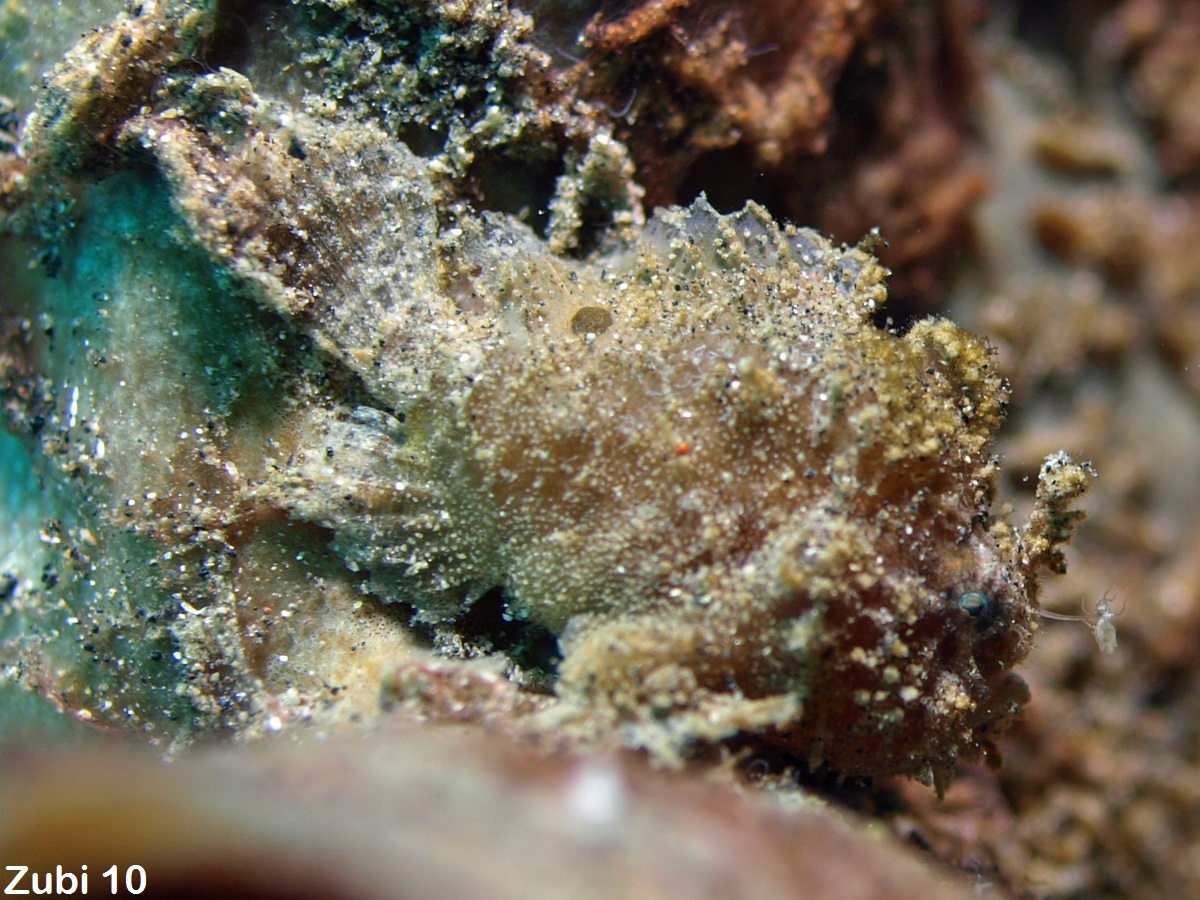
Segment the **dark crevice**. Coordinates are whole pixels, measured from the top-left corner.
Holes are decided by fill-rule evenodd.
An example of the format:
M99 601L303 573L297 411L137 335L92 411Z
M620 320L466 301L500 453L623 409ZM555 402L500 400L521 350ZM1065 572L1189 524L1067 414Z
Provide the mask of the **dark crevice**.
M466 645L482 652L505 654L517 666L523 670L539 673L547 677L554 677L561 657L556 636L543 626L528 620L515 618L509 614L507 593L501 588L495 588L481 596L456 623L455 629Z

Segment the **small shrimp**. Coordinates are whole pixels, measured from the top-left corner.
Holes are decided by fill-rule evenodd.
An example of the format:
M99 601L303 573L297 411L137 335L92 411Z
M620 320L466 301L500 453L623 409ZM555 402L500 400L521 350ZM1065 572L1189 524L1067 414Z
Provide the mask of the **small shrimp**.
M1086 607L1086 600L1083 606L1083 613L1079 615L1057 613L1039 609L1038 614L1043 618L1061 621L1077 621L1087 623L1102 653L1111 654L1117 650L1117 638L1114 619L1124 613L1126 606L1124 602L1118 611L1113 608L1108 592L1106 592L1096 605L1094 612L1089 613Z

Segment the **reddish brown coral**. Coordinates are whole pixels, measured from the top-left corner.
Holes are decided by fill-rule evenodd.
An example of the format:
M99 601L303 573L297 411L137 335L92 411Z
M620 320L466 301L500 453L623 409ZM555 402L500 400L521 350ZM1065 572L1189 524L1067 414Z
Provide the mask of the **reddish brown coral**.
M693 91L705 98L727 141L741 140L751 144L764 164L776 166L799 153L814 155L826 152L834 110L833 92L852 52L870 35L881 13L897 8L896 0L870 0L864 3L845 0L810 0L806 2L693 4L684 0L650 0L616 20L606 21L598 16L585 31L584 44L603 54L622 53L635 48L644 52L646 42L657 41L658 65L671 74L679 91Z
M697 190L706 190L717 206L734 205L740 197L755 196L781 215L820 226L849 242L878 226L890 245L881 258L891 267L906 269L898 288L930 288L927 265L962 236L965 213L986 188L986 179L970 151L965 121L974 81L971 7L960 3L828 0L690 2L649 0L618 15L597 14L582 32L584 60L555 75L568 89L614 117L615 133L629 146L651 206L688 201Z
M1128 53L1132 60L1132 85L1157 131L1159 158L1165 170L1174 175L1193 174L1200 166L1200 58L1196 54L1196 47L1200 42L1200 6L1189 0L1130 0L1121 7L1106 37L1114 53Z
M1192 249L1200 242L1200 197L1181 193L1163 202L1140 190L1101 188L1073 198L1059 196L1044 199L1034 210L1033 228L1047 250L1076 264L1094 267L1118 288L1135 288L1144 302L1144 317L1156 332L1162 347L1193 391L1200 391L1200 313L1194 299L1200 291L1200 265ZM1088 328L1104 327L1099 321L1091 321Z

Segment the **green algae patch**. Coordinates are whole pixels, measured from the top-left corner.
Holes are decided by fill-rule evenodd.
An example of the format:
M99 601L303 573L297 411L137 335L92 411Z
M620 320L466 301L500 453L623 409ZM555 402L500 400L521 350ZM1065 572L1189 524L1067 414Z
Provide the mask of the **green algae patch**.
M178 614L179 597L170 586L198 555L196 549L165 551L146 533L165 511L159 499L189 484L200 494L202 473L180 460L180 449L203 439L196 426L235 414L246 394L257 414L268 407L260 392L274 366L273 338L220 279L205 256L179 237L182 230L159 177L144 170L119 174L80 192L74 210L75 226L55 250L53 276L36 286L37 296L9 296L10 312L27 326L22 335L28 372L9 371L11 390L29 396L32 404L12 421L26 445L38 448L30 474L42 496L36 553L18 546L12 554L18 584L11 602L26 625L8 641L22 679L35 683L64 707L86 718L106 710L152 732L191 730L193 711L177 690L186 672L167 626ZM202 529L179 535L197 546L205 542Z

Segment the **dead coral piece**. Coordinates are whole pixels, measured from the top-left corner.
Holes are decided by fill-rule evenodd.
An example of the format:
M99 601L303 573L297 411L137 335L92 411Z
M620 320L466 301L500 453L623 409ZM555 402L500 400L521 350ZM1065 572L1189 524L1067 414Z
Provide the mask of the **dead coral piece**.
M605 54L644 52L647 40L671 41L679 46L662 49L657 63L678 81L678 89L696 92L710 104L728 140L745 138L766 165L775 166L800 152L816 156L826 151L833 114L833 90L852 52L868 37L880 16L897 5L891 0L873 0L865 3L842 0L814 0L800 4L759 3L752 16L733 3L700 6L678 0L649 0L610 22L598 15L583 33L583 47Z
M303 66L320 75L319 89L328 104L395 137L423 144L426 156L436 148L430 169L440 200L469 199L477 209L497 209L542 222L556 249L587 253L608 240L610 232L627 237L644 221L641 186L634 180L628 152L599 108L584 108L549 74L550 56L533 42L533 20L514 5L493 0L446 3L425 0L402 7L313 0L305 5L319 25L300 25L297 32L315 31L315 39L296 48Z
M554 74L558 85L612 119L614 134L628 146L652 206L688 201L696 190L707 190L718 207L735 206L747 195L763 200L777 215L811 223L849 242L878 226L889 243L882 261L901 272L899 282L906 293L931 288L931 267L945 248L961 240L966 213L987 188L987 178L970 148L967 119L975 68L971 13L965 5L883 0L695 4L651 1L596 14L582 31L579 61ZM566 16L535 3L538 19Z
M1165 201L1156 203L1146 192L1134 189L1102 188L1074 197L1046 197L1034 210L1033 227L1042 244L1054 254L1077 265L1088 266L1102 273L1116 289L1133 290L1145 301L1141 318L1167 353L1170 360L1193 391L1200 391L1200 316L1194 299L1200 291L1200 266L1192 250L1200 239L1200 197L1182 192Z
M1031 284L1024 290L1011 290L992 299L984 310L983 327L997 342L1000 367L1013 386L1014 396L1019 402L1047 384L1060 384L1072 377L1088 362L1115 363L1129 354L1142 335L1144 327L1137 313L1126 305L1114 302L1104 291L1102 280L1091 273L1081 272L1065 284L1047 279ZM1037 465L1046 453L1037 454Z
M1109 123L1093 121L1079 113L1052 118L1040 124L1033 137L1033 151L1044 166L1058 173L1079 177L1108 178L1128 173L1138 162L1140 148L1130 137Z
M1119 284L1127 285L1136 281L1144 264L1148 249L1150 210L1147 197L1140 192L1117 188L1100 188L1074 198L1058 197L1046 198L1033 210L1032 229L1047 250L1074 263L1088 263L1096 266L1110 279Z
M87 869L93 894L112 858L143 866L150 891L166 896L183 893L308 898L397 896L397 885L412 900L484 896L506 900L548 900L568 896L582 900L649 896L670 900L720 896L737 900L839 900L885 896L899 900L965 900L976 895L969 879L938 871L916 851L885 840L864 825L816 803L786 811L709 780L666 777L630 755L541 754L498 735L396 722L354 735L201 750L169 765L127 748L95 747L58 758L43 752L5 755L0 801L7 813L0 823L0 854L38 873Z
M917 109L910 111L911 119L894 116L881 131L892 139L863 155L852 169L817 189L821 200L812 211L823 228L847 240L875 229L887 239L879 251L880 259L896 270L896 287L925 307L941 293L935 276L940 255L961 241L970 210L989 191L990 183L979 156L968 147L960 130L945 121L922 122L931 115L920 107L925 98L914 98ZM810 208L810 202L793 195L797 212Z
M443 722L480 722L496 729L502 728L520 733L529 732L517 722L547 707L551 699L521 691L506 674L501 660L493 657L469 661L438 659L415 660L401 664L388 673L381 683L381 705L388 712L400 711L419 718Z
M128 118L167 70L194 56L200 40L213 27L213 4L204 0L180 3L167 0L144 0L114 22L84 37L49 75L36 112L28 124L28 142L35 155L44 156L38 164L63 175L76 175L105 163L104 150L114 151L112 127Z
M1200 166L1200 61L1195 53L1200 41L1200 8L1188 0L1127 0L1119 8L1105 37L1111 54L1129 56L1132 67L1131 82L1144 111L1151 120L1157 132L1157 147L1160 163L1168 174L1178 176L1194 174Z

